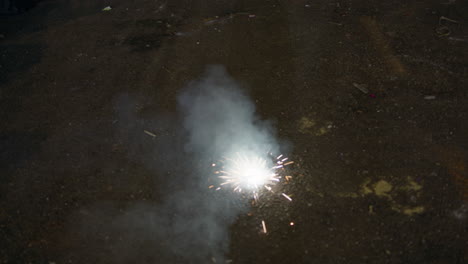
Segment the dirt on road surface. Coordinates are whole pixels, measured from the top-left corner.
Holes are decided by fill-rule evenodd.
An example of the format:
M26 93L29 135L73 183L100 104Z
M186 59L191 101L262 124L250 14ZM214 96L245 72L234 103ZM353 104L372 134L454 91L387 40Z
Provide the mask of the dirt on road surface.
M69 0L65 1L43 0L22 13L0 15L0 263L426 263L467 263L468 161L468 2L458 0L432 1L317 0L229 0L192 1L186 0ZM271 121L269 127L277 136L285 153L295 163L288 167L288 180L282 190L292 201L266 193L257 203L228 192L216 192L209 188L212 175L200 173L208 170L212 162L207 155L189 151L179 100L181 92L202 76L209 65L222 65L233 80L252 99L258 118ZM210 128L210 122L200 119L200 125Z

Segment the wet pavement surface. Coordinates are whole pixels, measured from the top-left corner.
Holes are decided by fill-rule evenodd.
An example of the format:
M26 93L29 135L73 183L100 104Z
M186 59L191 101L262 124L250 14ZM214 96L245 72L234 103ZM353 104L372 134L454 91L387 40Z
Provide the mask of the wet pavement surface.
M20 15L0 15L0 263L395 263L467 263L468 163L468 4L463 1L375 1L369 0L321 1L228 1L138 0L132 1L45 0ZM196 153L188 154L177 99L182 90L213 64L224 65L228 73L251 97L259 117L271 121L286 153L295 163L287 169L293 179L281 188L293 198L292 203L268 194L255 204L208 189L210 176L196 177L197 183L186 179L209 168L212 161ZM267 235L262 232L262 219L268 224ZM234 205L224 205L228 197Z

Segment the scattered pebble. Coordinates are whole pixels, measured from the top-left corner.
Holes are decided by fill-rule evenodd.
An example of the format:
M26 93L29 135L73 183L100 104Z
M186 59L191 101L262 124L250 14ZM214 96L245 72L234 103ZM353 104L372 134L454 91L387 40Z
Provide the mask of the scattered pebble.
M468 204L465 203L460 207L454 211L453 212L453 216L458 219L461 220L465 219L468 211Z
M370 91L367 89L367 85L363 84L353 83L352 85L359 90L365 94L366 94Z
M149 131L145 130L144 129L144 133L150 136L155 137L157 136L153 133Z
M103 7L102 11L111 11L112 10L111 6L108 6L104 8Z
M433 95L427 95L429 96L424 96L424 99L429 100L433 100L437 97Z

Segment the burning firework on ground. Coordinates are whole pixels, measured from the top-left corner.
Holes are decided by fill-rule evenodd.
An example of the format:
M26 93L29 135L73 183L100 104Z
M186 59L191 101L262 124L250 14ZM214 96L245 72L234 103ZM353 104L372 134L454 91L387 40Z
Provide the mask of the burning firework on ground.
M285 171L284 167L294 163L282 155L274 156L270 153L262 157L257 155L236 153L235 157L226 158L222 159L218 164L211 164L216 170L214 172L222 181L216 189L228 188L235 192L251 194L255 201L259 200L259 196L264 190L275 194L274 187L282 182L291 180L293 176L284 176ZM285 193L281 192L281 196L291 202L292 198ZM264 233L267 233L265 221L262 220L262 228ZM216 187L211 184L210 188Z

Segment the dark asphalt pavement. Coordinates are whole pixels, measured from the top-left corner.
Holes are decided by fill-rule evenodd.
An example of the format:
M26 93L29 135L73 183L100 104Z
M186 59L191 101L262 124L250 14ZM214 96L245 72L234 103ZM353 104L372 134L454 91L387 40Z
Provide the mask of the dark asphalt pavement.
M290 0L213 0L207 1L163 0L42 0L22 14L0 14L0 235L0 263L319 263L468 263L467 238L468 186L468 2L458 1ZM270 121L285 152L295 163L287 169L292 178L283 188L294 199L290 203L268 196L256 204L236 199L223 203L230 194L214 193L208 188L211 176L199 177L211 164L205 153L187 153L185 133L177 100L182 90L200 77L208 65L222 65L254 103L259 117ZM263 235L261 222L265 218L269 232Z

